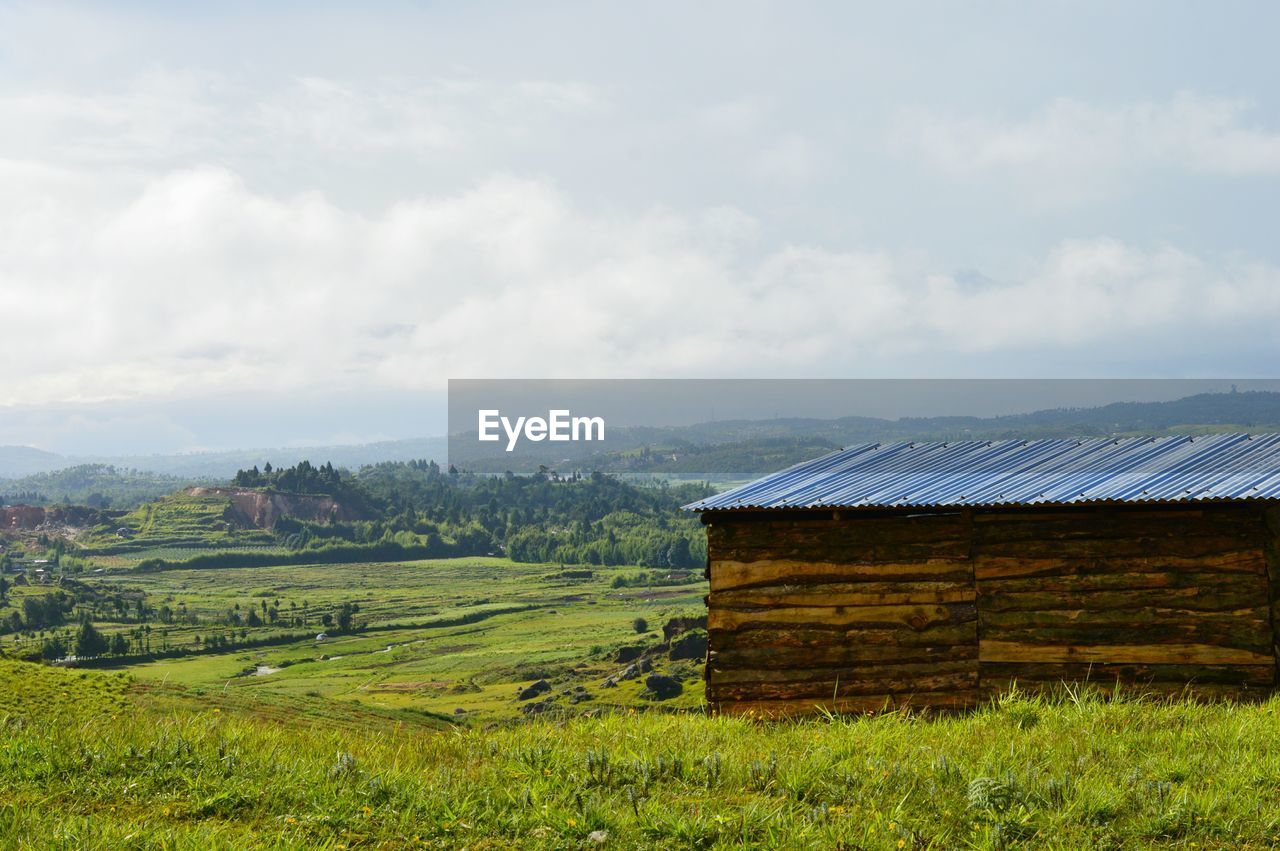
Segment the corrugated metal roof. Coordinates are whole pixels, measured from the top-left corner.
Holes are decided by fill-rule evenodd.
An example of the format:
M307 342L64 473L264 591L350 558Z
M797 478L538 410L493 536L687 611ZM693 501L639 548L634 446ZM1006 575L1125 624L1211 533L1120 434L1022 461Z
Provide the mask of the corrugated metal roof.
M1213 500L1280 500L1280 434L1224 434L1220 435L1071 440L1067 439L888 443L853 446L789 468L684 507L696 511L798 508L924 508L1017 505L1074 505L1104 503L1180 503Z

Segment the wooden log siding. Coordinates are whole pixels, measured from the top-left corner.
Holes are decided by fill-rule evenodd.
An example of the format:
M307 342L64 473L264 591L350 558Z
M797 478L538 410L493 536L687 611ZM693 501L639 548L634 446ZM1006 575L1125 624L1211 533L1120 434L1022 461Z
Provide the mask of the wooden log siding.
M707 701L720 711L794 714L818 710L869 711L903 706L968 707L1010 686L1045 687L1066 681L1127 682L1158 693L1190 688L1206 695L1265 693L1275 686L1280 597L1280 510L1244 504L1185 509L1126 506L1082 509L981 510L913 516L860 516L855 512L823 517L709 515Z
M836 711L873 711L902 704L957 707L972 705L979 697L978 616L971 550L972 520L965 514L939 514L931 516L756 520L726 523L712 517L709 527L708 702L727 711L781 715L808 712L819 706Z

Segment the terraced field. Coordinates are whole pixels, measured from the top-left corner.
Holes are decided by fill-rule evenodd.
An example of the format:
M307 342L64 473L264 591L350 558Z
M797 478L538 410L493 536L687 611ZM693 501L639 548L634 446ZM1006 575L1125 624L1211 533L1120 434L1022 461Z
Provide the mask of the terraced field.
M230 502L225 496L192 494L185 491L179 491L145 503L110 523L89 529L78 535L76 556L95 568L131 567L146 559L184 560L207 553L285 553L283 549L267 530L237 528L236 523L229 520Z

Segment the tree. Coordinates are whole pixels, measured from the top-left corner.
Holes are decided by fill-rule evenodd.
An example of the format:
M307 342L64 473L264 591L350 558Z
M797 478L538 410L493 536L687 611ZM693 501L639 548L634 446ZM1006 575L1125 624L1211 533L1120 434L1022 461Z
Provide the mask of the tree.
M78 657L94 657L102 655L108 650L109 644L105 636L94 627L88 619L82 621L75 640L75 652Z
M632 624L636 633L644 633L648 631L649 627L647 620L642 617L637 617Z
M63 638L59 636L55 636L50 638L45 639L41 648L41 654L44 659L48 661L53 661L67 656L67 645Z
M120 656L127 655L129 648L129 642L123 633L116 632L112 637L110 643L110 651L113 655Z
M339 608L337 614L337 623L340 631L347 632L351 630L352 626L353 616L359 609L358 605L350 602L344 602Z

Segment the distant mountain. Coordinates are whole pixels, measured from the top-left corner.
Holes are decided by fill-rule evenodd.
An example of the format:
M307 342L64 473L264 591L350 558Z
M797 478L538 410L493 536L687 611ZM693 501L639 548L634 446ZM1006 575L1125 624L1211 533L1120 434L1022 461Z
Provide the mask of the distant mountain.
M271 463L275 466L289 466L303 460L355 469L362 465L391 461L404 461L422 458L443 460L447 453L446 440L441 437L379 442L359 445L256 449L141 456L66 456L25 447L0 447L0 478L15 478L87 464L107 465L123 470L134 470L176 477L186 481L229 480L238 470Z
M449 457L452 464L478 472L529 472L541 465L564 472L576 469L623 473L750 476L770 472L844 446L868 442L915 440L930 441L1021 438L1062 438L1240 431L1280 431L1280 392L1247 392L1196 395L1166 402L1121 402L1093 408L1064 408L985 418L972 416L899 418L848 417L835 419L792 418L721 421L678 427L611 428L604 443L523 444L515 455L481 450L479 442L455 441L460 450Z
M110 465L84 464L49 472L37 473L14 479L0 480L0 505L11 504L46 505L65 502L99 509L110 508L128 509L179 489L188 483L184 479L150 472L120 469Z
M263 465L268 462L277 467L291 466L305 459L315 464L331 463L336 467L355 469L363 465L391 461L405 461L417 459L444 459L447 453L447 440L442 438L420 438L355 445L259 449L144 456L132 456L86 459L96 462L183 477L209 479L230 479L238 470Z
M0 478L13 478L53 470L71 464L64 456L25 446L0 446Z
M445 437L423 438L355 445L241 450L145 456L69 457L25 447L0 447L0 478L15 478L87 464L99 464L173 477L191 483L229 480L239 470L270 463L276 467L292 466L302 460L352 469L381 462L429 459L482 473L533 472L541 465L566 473L572 470L696 477L701 474L748 476L769 472L843 446L878 441L1124 436L1223 431L1280 431L1280 392L1253 392L1201 394L1164 402L1121 402L1093 408L1065 408L986 418L969 416L889 419L855 416L832 419L800 418L718 421L678 427L609 427L604 443L526 443L512 455L474 441L458 440L451 455ZM0 494L12 491L0 484Z

